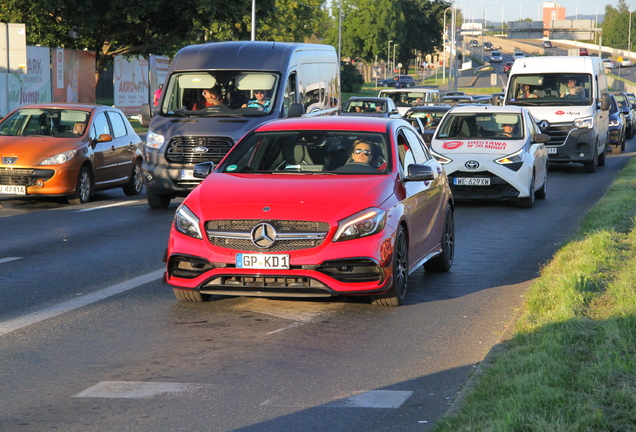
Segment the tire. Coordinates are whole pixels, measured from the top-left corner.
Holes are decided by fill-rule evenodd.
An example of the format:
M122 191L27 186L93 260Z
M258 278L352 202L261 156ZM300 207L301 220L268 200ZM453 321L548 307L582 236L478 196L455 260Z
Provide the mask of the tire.
M205 302L211 299L211 294L202 294L198 291L188 290L181 290L172 288L176 298L180 301L189 302Z
M171 199L170 195L157 194L149 190L146 191L147 200L149 207L155 209L165 209L169 206Z
M546 170L546 174L543 185L542 185L540 189L535 192L535 198L540 199L545 199L547 195L547 189L548 181L547 168Z
M441 272L448 272L452 266L454 258L454 215L451 207L447 204L444 225L444 230L442 235L441 244L442 250L440 254L424 263L424 268L426 271Z
M529 189L529 196L527 197L522 198L518 198L518 203L520 207L525 208L532 208L534 205L535 197L535 193L534 189L535 185L535 176L533 172L533 174Z
M597 165L600 166L605 166L606 160L607 150L607 142L605 146L605 147L601 154L600 153L598 157L598 161Z
M397 231L395 245L393 253L393 272L391 288L384 294L372 296L372 302L374 305L387 306L399 306L402 304L406 294L408 282L408 244L405 231L401 225Z
M68 198L68 202L72 205L84 204L88 202L93 194L93 183L90 171L85 165L80 170L77 181L75 193L70 197Z
M593 160L588 162L583 163L585 173L592 173L596 172L598 164L598 155L596 147L594 149L594 153Z
M408 88L412 87L411 86L411 84L409 83L405 83L405 87Z
M384 87L389 87L388 82L387 84L386 82L381 85Z
M130 196L137 195L141 193L143 189L143 178L141 166L141 160L136 160L134 163L132 172L128 184L122 188L126 196Z

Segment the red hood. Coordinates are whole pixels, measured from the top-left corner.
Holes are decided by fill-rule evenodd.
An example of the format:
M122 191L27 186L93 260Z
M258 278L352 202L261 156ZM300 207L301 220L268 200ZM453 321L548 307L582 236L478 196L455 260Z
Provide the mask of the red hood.
M80 147L80 138L69 138L30 137L0 136L0 156L17 156L18 159L14 167L25 166L33 166L54 155Z
M335 222L365 208L381 205L393 193L394 183L393 177L385 175L357 176L353 175L305 175L283 174L279 175L229 174L213 173L189 195L185 202L188 207L204 220L215 219L285 219ZM264 211L264 207L269 207L269 211Z

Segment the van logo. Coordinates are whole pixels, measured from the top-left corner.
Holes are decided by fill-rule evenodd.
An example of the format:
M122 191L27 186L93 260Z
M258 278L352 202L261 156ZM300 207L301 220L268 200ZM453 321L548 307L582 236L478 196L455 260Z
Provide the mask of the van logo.
M2 159L2 163L8 165L12 165L16 163L17 159L17 157L11 157L3 156Z
M550 126L549 122L546 120L541 120L538 125L541 131L544 133L549 130Z
M555 114L558 115L564 115L565 113L564 111L560 110L558 111L556 111Z
M457 149L463 145L463 142L461 141L454 141L452 142L447 142L442 145L442 148L449 150Z
M208 152L209 149L206 147L200 146L193 148L193 152L198 153L204 153Z

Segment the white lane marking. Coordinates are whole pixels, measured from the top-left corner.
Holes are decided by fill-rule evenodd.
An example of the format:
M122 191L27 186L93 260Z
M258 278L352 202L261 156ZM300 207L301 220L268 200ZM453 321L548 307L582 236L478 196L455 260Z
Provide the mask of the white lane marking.
M292 323L286 326L273 331L266 333L269 335L277 333L290 329L302 326L303 325L307 323L303 322L292 322Z
M376 408L395 409L400 407L413 393L413 391L373 390L325 404L326 407L348 408Z
M11 320L0 322L0 336L5 335L11 332L70 311L137 287L161 278L165 270L161 269L112 286L76 299L65 302L58 305Z
M103 209L113 207L126 205L135 204L141 201L137 200L135 201L128 201L115 203L107 205L100 206L89 208L77 210L77 212L84 212Z
M182 393L188 393L199 390L205 390L212 387L211 385L202 384L186 383L152 382L116 381L103 381L71 397L113 398L128 398L133 399L150 398L158 396L171 395Z
M22 259L22 257L8 257L4 258L0 258L0 264L3 263L9 262L17 260Z

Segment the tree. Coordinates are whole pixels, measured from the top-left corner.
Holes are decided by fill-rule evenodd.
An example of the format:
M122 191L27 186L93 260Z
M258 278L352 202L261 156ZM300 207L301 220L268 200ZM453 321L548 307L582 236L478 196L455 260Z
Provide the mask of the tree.
M605 10L604 19L601 26L602 30L603 44L610 47L624 49L628 47L627 37L628 33L630 15L628 7L624 0L619 0L617 9L610 5L606 5Z
M329 16L324 8L326 0L275 0L274 8L274 12L262 20L257 27L259 39L279 41L312 42L314 43L322 39L324 33L330 24Z

